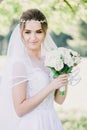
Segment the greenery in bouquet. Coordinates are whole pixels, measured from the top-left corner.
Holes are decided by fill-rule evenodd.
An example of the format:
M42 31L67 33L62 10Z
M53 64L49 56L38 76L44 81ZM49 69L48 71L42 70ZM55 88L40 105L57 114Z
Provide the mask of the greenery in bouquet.
M45 62L45 66L48 66L51 70L53 73L53 78L57 78L59 75L64 74L68 74L72 72L73 67L79 64L81 59L79 54L77 52L70 49L65 48L61 47L58 48L54 50L50 50L52 51L47 52ZM64 95L64 87L62 88L60 88L60 94L63 95Z

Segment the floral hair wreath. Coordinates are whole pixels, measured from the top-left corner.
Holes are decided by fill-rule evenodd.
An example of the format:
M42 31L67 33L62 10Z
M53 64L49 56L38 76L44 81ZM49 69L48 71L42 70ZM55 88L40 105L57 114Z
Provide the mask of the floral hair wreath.
M34 22L33 19L29 20L26 20L22 19L21 18L20 23L26 23L31 21ZM38 21L40 20L35 20L35 22L44 23L48 22L44 19L45 20L42 20Z

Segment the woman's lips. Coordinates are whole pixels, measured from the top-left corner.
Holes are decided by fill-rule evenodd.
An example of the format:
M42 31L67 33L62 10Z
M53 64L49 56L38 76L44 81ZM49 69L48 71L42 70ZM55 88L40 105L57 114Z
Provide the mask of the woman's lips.
M36 42L30 42L30 44L34 45L38 43Z

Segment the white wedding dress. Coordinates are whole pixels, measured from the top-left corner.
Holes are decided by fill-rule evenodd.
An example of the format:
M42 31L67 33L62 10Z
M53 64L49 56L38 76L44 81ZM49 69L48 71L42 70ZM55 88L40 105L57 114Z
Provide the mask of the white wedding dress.
M41 63L41 61L37 63L37 61L33 60L31 65L31 61L29 57L28 56L27 58L26 51L24 45L21 40L20 35L20 28L18 24L17 26L13 32L11 37L8 49L8 63L6 66L6 68L3 80L2 81L2 85L0 96L0 130L63 130L63 128L60 120L57 115L56 110L55 112L53 101L54 103L54 92L50 93L38 106L28 113L21 117L18 117L14 110L12 98L12 86L16 84L23 83L21 82L27 81L27 89L26 98L28 98L28 99L36 94L50 83L52 79L52 75L49 70L45 67L44 68L43 60ZM56 48L55 44L52 40L48 34L47 34L44 42L44 46L42 48L42 54L46 55L46 51L55 48ZM29 58L29 64L28 61L25 59L27 59ZM10 79L12 80L11 85L10 83ZM17 60L19 62L21 62L16 64ZM13 66L16 65L16 68ZM45 51L45 49L46 49L48 50ZM21 61L18 60L20 59ZM14 73L13 71L14 69ZM16 78L17 76L17 80Z
M12 130L63 130L60 120L58 117L56 112L55 112L53 103L54 99L54 92L53 92L49 94L42 103L41 103L34 109L22 117L18 119L17 124L14 124ZM27 89L27 98L29 98L36 94L48 84L49 84L52 79L52 77L51 73L49 73L48 69L44 67L33 67L29 73L29 77Z
M63 130L63 129L60 119L59 119L57 114L54 108L54 92L51 93L34 109L28 113L21 117L17 117L16 121L13 120L13 122L8 129L2 129L5 130ZM29 98L33 96L38 93L38 92L49 84L52 79L52 75L48 69L42 65L40 66L42 67L37 67L37 65L35 66L30 68L30 70L28 74L28 80L27 93L26 98ZM24 70L23 68L20 69ZM19 72L21 72L20 70ZM21 65L22 67L22 64Z

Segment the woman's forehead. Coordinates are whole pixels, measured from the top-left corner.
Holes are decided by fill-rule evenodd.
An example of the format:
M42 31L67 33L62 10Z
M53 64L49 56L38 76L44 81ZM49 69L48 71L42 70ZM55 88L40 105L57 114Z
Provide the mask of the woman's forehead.
M25 30L38 30L42 29L41 23L38 21L33 20L26 22L25 26Z

